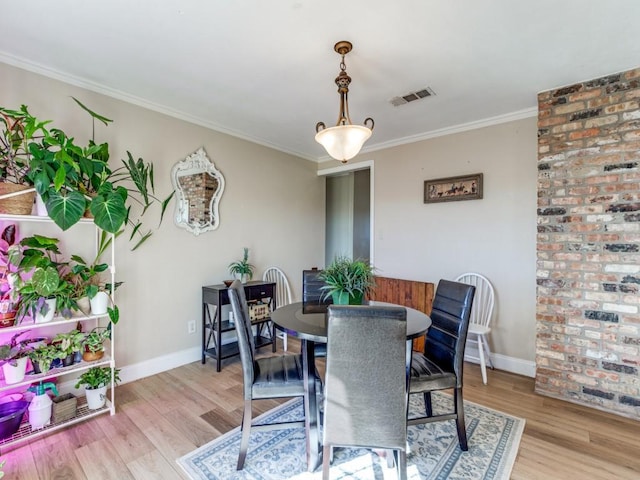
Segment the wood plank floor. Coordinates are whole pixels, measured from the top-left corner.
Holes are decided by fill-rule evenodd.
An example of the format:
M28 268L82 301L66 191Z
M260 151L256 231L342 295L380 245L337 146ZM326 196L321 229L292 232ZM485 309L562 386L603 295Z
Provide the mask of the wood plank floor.
M67 480L180 479L185 478L174 460L238 425L241 420L242 391L240 362L237 358L225 361L221 373L215 373L214 361L203 365L198 362L117 387L117 414L113 416L104 415L23 445L2 455L5 460L5 478L13 480ZM536 395L533 379L498 371L489 371L489 385L482 385L479 367L468 363L465 367L465 399L526 419L526 425L519 452L512 474L512 479L603 479L640 479L640 422ZM278 401L256 402L256 414L274 407ZM299 351L299 343L290 338L290 351Z

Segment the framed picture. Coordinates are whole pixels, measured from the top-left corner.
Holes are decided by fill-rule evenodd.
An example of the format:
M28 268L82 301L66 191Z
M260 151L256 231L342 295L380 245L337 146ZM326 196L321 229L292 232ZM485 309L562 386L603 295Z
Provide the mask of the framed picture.
M424 203L433 203L453 201L483 199L483 173L477 173L475 174L429 180L424 181Z

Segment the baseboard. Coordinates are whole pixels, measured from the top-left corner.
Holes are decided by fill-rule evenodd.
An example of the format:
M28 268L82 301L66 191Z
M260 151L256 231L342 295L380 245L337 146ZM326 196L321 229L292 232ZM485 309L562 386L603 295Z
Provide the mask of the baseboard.
M120 372L121 384L127 383L175 368L201 359L202 350L199 346L191 348L165 355L131 365L123 367ZM57 385L60 394L68 393L72 393L76 395L81 395L80 390L75 389L75 380L63 382Z
M513 373L533 378L535 378L536 367L535 362L500 354L492 353L491 358L493 364L496 369L502 370ZM467 347L467 350L471 355L465 355L465 361L478 364L479 362L474 353L477 353L477 349Z

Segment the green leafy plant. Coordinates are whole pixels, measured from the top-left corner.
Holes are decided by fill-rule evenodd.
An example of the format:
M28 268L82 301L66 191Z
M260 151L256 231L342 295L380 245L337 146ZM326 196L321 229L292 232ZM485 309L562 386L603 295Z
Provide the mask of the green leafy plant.
M9 248L9 261L18 268L12 275L14 288L11 294L19 297L18 316L41 314L45 315L49 308L45 299L56 298L56 308L66 318L71 318L72 310L77 309L77 303L73 296L73 285L67 282L68 262L59 261L58 239L37 235L26 237L18 244Z
M246 246L243 251L243 259L235 262L232 262L229 266L229 272L233 275L241 276L246 275L248 279L251 279L253 275L254 266L248 262L249 250Z
M86 389L95 389L109 385L111 382L111 367L92 367L83 373L78 379L75 388L80 388L83 384ZM114 369L114 384L117 385L120 381L119 374L121 369Z
M151 236L151 230L143 232L141 218L153 203L160 202L161 208L159 224L163 219L165 211L175 192L161 200L155 196L154 171L153 164L140 158L136 160L130 152L118 168L112 169L109 163L109 147L107 143L96 144L93 139L85 146L76 145L75 140L59 128L49 128L50 121L40 121L30 113L24 104L18 111L0 107L0 171L3 181L34 186L45 203L49 217L64 231L79 221L87 211L92 214L96 225L107 232L120 233L127 224L131 227L130 241L135 239L134 250ZM94 129L96 120L108 125L111 120L92 111L75 98L75 102L91 116ZM141 213L135 220L131 218L133 203L140 206Z
M19 110L13 110L0 107L0 174L2 181L22 185L34 185L30 175L30 167L32 156L30 149L30 144L44 137L45 127L50 121L40 121L29 113L26 106L22 105Z
M21 336L29 331L17 332L12 336L9 343L0 345L0 364L10 363L13 366L17 366L17 360L28 355L30 348L22 344L17 340Z
M323 280L325 284L322 288L325 292L325 297L334 296L334 303L340 303L335 301L337 296L346 295L356 299L354 303L361 303L363 297L368 294L375 285L374 268L370 263L363 260L353 260L345 256L339 256L334 259L334 261L319 274L319 278Z
M100 351L104 350L104 341L111 338L111 332L110 328L101 327L97 327L87 333L82 342L82 345L89 351L94 353Z
M62 354L61 359L82 350L84 339L85 341L85 335L77 330L73 330L66 333L58 333L54 338L52 343L58 347Z
M50 368L52 362L57 359L61 359L67 356L55 345L53 344L42 344L29 352L28 355L32 362L32 363L37 364L41 373L47 372Z

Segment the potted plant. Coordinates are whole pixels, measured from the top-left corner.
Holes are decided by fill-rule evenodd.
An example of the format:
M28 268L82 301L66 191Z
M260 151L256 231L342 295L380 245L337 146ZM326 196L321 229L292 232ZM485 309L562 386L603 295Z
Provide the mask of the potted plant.
M63 366L71 366L74 362L74 357L76 353L81 351L83 347L83 343L85 339L85 335L77 330L73 330L66 333L58 333L54 338L52 343L60 350L61 357L63 361Z
M77 309L77 304L72 296L73 286L67 281L68 263L59 261L57 258L60 253L58 247L59 239L37 235L22 239L19 244L10 247L9 257L11 263L17 267L16 273L12 274L14 283L13 295L19 296L18 316L32 315L37 323L49 322L57 309L66 318L70 318L73 309Z
M42 373L46 373L51 367L54 360L60 359L62 354L57 346L52 344L42 344L27 353L32 363L35 374Z
M2 364L6 384L13 384L23 381L26 370L26 366L27 356L29 349L21 344L17 339L28 331L19 332L12 336L9 343L0 345L0 364Z
M79 388L84 384L88 407L93 410L102 408L105 404L106 400L106 389L111 382L112 374L112 368L106 367L93 367L84 372L78 379L75 388ZM120 380L119 375L120 369L113 369L113 375L114 387Z
M162 201L154 195L154 173L153 164L142 159L135 160L129 151L119 167L112 169L109 164L109 148L107 143L96 144L92 139L85 148L75 144L74 139L58 128L48 128L49 121L40 121L29 113L26 106L17 111L0 107L0 172L5 183L26 184L28 188L33 185L45 204L48 216L64 231L79 221L88 210L97 226L110 233L119 233L126 224L132 227L131 238L140 237L133 249L137 248L151 235L151 231L143 232L141 221L130 218L132 202L141 205L140 218L155 201L161 202L160 223L174 192ZM75 98L74 102L91 115L93 123L96 119L107 125L111 120L93 112ZM33 197L28 211L21 213L30 214Z
M334 304L362 304L363 298L375 285L374 272L374 268L369 262L362 260L353 260L345 256L340 256L335 258L329 266L319 273L319 278L326 283L322 288L325 292L325 298L331 296Z
M242 283L246 283L248 280L252 279L253 274L254 266L248 262L249 250L247 247L244 247L243 259L235 262L231 263L228 268L230 273L240 279Z
M104 341L110 338L111 328L101 327L96 327L84 337L82 344L84 348L83 360L89 362L101 359L104 355Z
M26 106L22 105L19 110L13 110L0 107L0 197L7 196L0 200L2 205L0 209L1 213L22 214L30 214L32 208L35 192L30 174L30 165L32 157L30 146L36 140L44 137L45 125L49 122L41 122L30 114Z
M11 224L5 227L0 237L0 328L14 326L17 307L17 302L11 294L13 287L13 281L10 274L15 272L15 268L9 261L9 248L15 244L17 228L15 224Z

